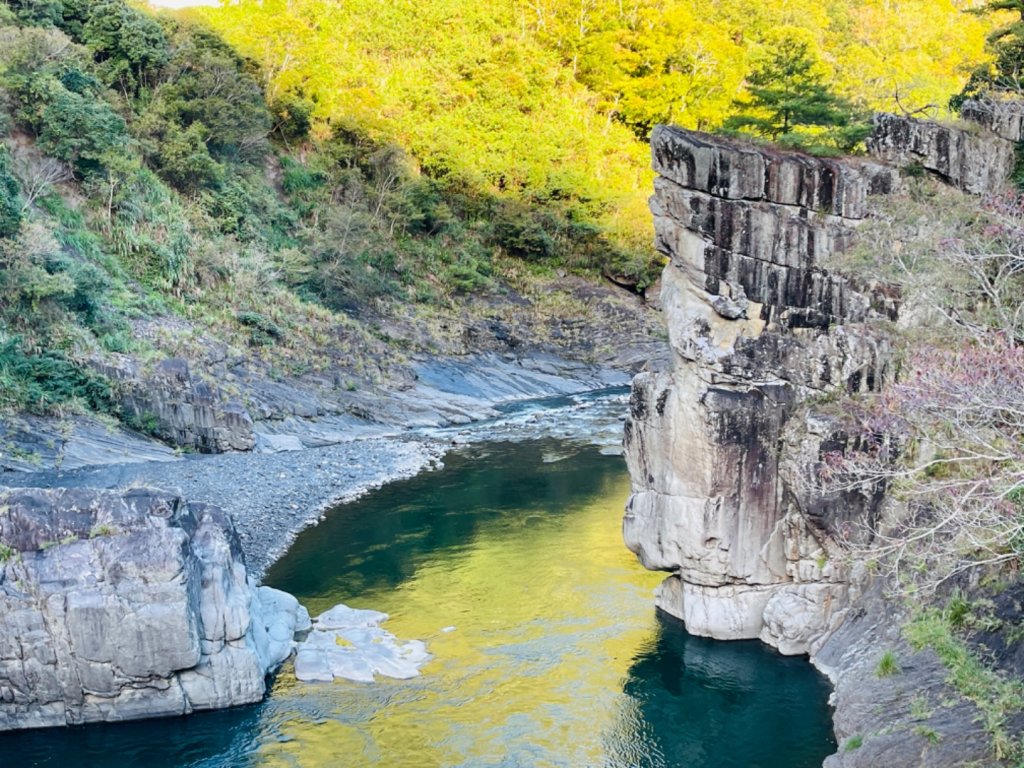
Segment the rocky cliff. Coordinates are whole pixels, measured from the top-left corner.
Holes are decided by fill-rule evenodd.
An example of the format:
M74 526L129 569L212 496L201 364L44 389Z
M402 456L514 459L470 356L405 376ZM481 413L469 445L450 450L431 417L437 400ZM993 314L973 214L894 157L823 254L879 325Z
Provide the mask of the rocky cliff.
M869 197L900 191L902 168L909 174L929 173L970 194L999 192L1012 171L1022 112L1011 105L968 105L964 110L980 124L951 127L892 115L876 117L870 142L873 160L821 159L668 127L656 128L651 144L657 178L651 202L658 250L667 257L661 298L674 362L669 371L640 373L634 380L624 442L634 489L623 520L624 539L646 567L670 573L656 595L659 608L683 620L689 632L721 639L759 638L785 654L808 654L835 684L836 736L857 746L829 758L828 766L984 765L992 754L976 708L945 686L946 670L931 651L911 649L901 636L899 618L877 584L841 554L840 539L867 534L882 510L885 489L857 492L825 491L816 479L825 454L850 446L835 405L847 393L876 391L896 374L890 329L908 321L896 287L850 280L829 270L830 258L851 247L872 206ZM873 672L885 647L907 660L899 681L879 679ZM914 697L937 711L924 729L912 713Z
M857 286L823 268L822 259L850 244L858 221L865 216L867 195L891 191L897 179L893 169L872 163L844 163L763 149L670 128L658 128L651 140L655 167L659 174L652 204L658 248L671 260L664 273L662 298L675 363L672 371L636 377L625 441L634 490L624 521L625 540L647 567L672 572L657 596L659 607L683 619L692 633L724 639L759 637L787 653L804 653L840 620L847 601L847 579L829 558L828 530L847 512L831 499L817 498L782 477L783 460L814 461L822 443L839 438L828 419L806 411L807 399L833 391L875 389L890 375L889 346L877 327L896 317L899 296L881 286ZM877 499L861 498L859 513L869 514ZM787 441L797 453L784 457L781 448Z
M177 715L259 701L265 693L265 677L292 652L294 631L308 624L308 617L292 596L253 584L248 578L239 542L230 519L214 506L186 502L174 495L143 489L117 493L84 489L0 489L0 714L0 730Z

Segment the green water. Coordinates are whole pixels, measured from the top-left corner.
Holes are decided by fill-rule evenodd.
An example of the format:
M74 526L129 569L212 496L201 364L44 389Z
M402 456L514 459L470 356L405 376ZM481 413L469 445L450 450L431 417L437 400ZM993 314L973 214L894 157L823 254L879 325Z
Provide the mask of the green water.
M717 768L798 768L816 766L833 750L827 683L802 659L781 657L757 642L719 643L688 636L676 621L655 615L651 591L661 576L645 572L621 544L619 518L630 487L621 458L600 455L594 448L557 441L482 444L446 459L446 467L387 487L335 511L319 527L306 531L268 575L266 583L295 593L314 614L339 602L386 611L393 617L383 626L402 639L423 638L434 656L417 679L374 683L301 684L285 668L263 705L184 719L0 736L0 752L9 765L98 766L589 766Z

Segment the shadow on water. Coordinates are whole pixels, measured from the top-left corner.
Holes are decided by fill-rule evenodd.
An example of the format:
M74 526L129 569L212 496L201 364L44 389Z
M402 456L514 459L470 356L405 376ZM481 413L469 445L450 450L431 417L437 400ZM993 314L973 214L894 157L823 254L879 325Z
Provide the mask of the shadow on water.
M835 749L830 710L824 705L830 692L826 679L813 673L804 657L783 657L757 640L720 642L687 634L680 621L658 611L656 635L635 655L622 688L629 700L608 747L617 764L648 768L667 768L671 766L714 766L718 768L815 768Z
M0 734L0 754L4 754L4 764L15 768L164 768L225 768L239 764L238 757L255 749L259 739L262 704L224 711L203 713L187 717L141 721L119 724L100 724L57 730L52 729Z

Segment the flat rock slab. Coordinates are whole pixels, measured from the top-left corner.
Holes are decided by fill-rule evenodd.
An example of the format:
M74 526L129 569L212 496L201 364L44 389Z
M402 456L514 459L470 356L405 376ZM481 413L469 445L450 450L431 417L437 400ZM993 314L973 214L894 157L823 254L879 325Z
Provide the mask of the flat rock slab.
M344 679L357 682L374 682L376 675L399 679L408 679L419 675L421 666L431 658L424 643L418 640L400 642L394 635L380 627L389 615L376 611L356 609L340 604L313 619L313 628L307 638L298 645L294 666L296 677L302 682L330 682L336 679Z

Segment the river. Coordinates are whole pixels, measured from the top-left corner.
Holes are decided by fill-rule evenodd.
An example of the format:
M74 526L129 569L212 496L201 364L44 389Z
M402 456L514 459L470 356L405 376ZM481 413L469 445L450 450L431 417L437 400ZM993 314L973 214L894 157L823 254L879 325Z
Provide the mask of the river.
M18 766L206 766L572 766L718 768L811 768L834 751L827 683L803 658L784 658L756 641L723 643L688 636L678 621L656 614L651 593L661 576L644 571L621 543L620 518L630 485L621 457L604 455L587 441L550 438L513 442L477 442L448 455L444 467L387 486L330 513L322 524L303 533L264 581L294 594L315 614L340 602L390 613L384 627L402 639L423 638L434 657L414 680L303 685L285 667L264 704L172 720L3 735L0 745L6 763Z

